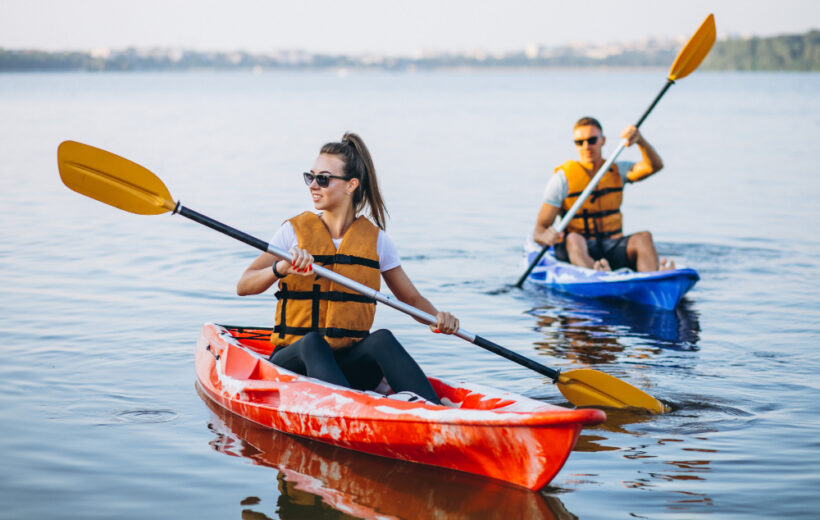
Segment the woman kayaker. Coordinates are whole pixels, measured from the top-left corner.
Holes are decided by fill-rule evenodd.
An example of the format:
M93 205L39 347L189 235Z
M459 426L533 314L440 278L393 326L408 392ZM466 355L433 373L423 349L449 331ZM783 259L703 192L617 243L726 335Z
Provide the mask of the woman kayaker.
M265 252L255 259L242 275L237 285L237 293L242 296L262 293L278 281L279 285L275 325L271 340L276 345L270 359L273 363L295 372L343 386L364 390L374 390L385 378L393 392L412 392L434 403L440 402L428 380L418 365L388 329L369 333L375 313L375 301L331 281L313 274L311 266L314 262L376 290L382 277L397 299L435 316L437 321L429 329L451 335L458 330L459 321L449 313L438 311L415 287L402 268L396 247L384 231L387 211L380 193L375 169L368 149L358 134L346 133L339 142L324 144L311 170L302 174L318 213L308 211L285 221L276 233L271 244L292 254L292 263ZM368 208L369 219L359 213Z

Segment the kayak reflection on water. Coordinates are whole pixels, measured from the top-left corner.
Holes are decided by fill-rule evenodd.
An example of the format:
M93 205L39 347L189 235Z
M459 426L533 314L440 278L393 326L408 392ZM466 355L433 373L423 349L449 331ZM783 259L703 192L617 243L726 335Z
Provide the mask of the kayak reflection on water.
M592 365L615 363L624 352L631 357L646 357L658 349L685 351L697 351L700 331L699 314L694 310L691 302L685 299L673 310L662 310L626 302L607 302L587 301L551 296L548 304L529 310L529 314L537 318L536 328L545 335L543 340L536 343L538 349L553 356L576 360L580 363Z
M242 502L243 518L379 518L412 519L426 517L434 518L517 519L552 519L559 520L575 518L556 497L530 491L465 474L363 454L288 435L262 427L227 411L215 404L197 387L200 396L212 412L209 427L216 437L209 443L215 450L233 456L245 458L255 464L278 469L277 480L280 494L275 507L251 496ZM268 509L267 514L258 511Z

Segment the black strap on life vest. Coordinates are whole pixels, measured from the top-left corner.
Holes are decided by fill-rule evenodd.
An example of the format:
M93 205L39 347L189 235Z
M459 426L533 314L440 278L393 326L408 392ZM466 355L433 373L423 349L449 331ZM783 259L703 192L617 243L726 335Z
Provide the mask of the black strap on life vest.
M287 299L284 299L282 302L280 314L280 323L284 328L286 324L286 313ZM284 330L279 330L279 335L280 339L284 338L285 334ZM287 284L281 283L281 289L287 291Z
M611 187L593 190L590 196L590 201L593 202L599 197L605 196L610 193L615 193L623 191L623 186L618 187ZM567 198L576 197L580 196L584 191L580 191L567 194Z
M284 337L285 334L303 336L310 332L317 332L325 337L334 338L352 337L353 338L364 338L369 335L369 331L363 330L355 330L331 327L325 328L301 327L295 327L276 325L273 329L274 333L279 333L280 337Z
M577 215L572 218L575 219L587 219L585 218L594 219L598 219L606 217L611 215L620 213L620 209L610 210L605 210L601 211L591 212L585 209L581 215Z
M319 285L317 283L312 291L286 291L284 285L282 290L276 292L275 295L277 299L308 300L314 300L314 306L318 305L319 300L323 300L341 302L376 303L375 299L355 293L349 293L341 291L329 291L323 292L318 290Z
M311 326L313 330L318 329L319 325L319 315L320 297L321 293L319 284L314 284L313 289L310 294L310 298L312 301L312 305Z
M361 265L367 267L378 269L380 266L377 260L350 255L342 254L335 254L333 255L314 255L314 261L324 265L338 264L345 265Z
M602 251L603 249L602 245L603 247L602 241L604 237L602 235L599 231L598 226L598 222L597 220L593 220L593 225L595 241L597 248Z

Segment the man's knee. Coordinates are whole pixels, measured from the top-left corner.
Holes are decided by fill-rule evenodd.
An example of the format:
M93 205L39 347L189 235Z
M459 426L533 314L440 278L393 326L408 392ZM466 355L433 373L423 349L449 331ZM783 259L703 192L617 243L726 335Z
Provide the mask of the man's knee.
M586 239L581 235L577 233L569 233L566 237L566 247L568 252L584 252L587 250Z
M641 231L635 233L631 235L629 240L628 245L636 248L653 247L654 244L653 239L651 232L647 231Z

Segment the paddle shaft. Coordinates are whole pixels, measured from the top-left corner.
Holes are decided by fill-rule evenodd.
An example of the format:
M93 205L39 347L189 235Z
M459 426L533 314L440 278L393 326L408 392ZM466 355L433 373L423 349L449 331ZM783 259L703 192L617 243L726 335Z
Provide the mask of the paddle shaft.
M355 281L347 278L333 271L316 264L311 264L315 274L321 276L359 293L407 314L427 324L434 324L437 320L434 316ZM252 236L190 209L178 202L173 212L236 239L262 251L270 253L285 260L292 261L290 253ZM559 370L552 369L486 339L459 328L455 335L467 341L551 378L556 383L560 374Z
M555 228L556 233L562 233L564 230L601 179L627 145L628 141L624 138L612 155L601 167L596 174L590 181L560 222ZM669 88L675 82L669 78L666 84L640 118L634 126L638 129ZM516 283L516 287L520 288L531 272L551 246L549 245L544 245L536 257L529 265L527 269Z

